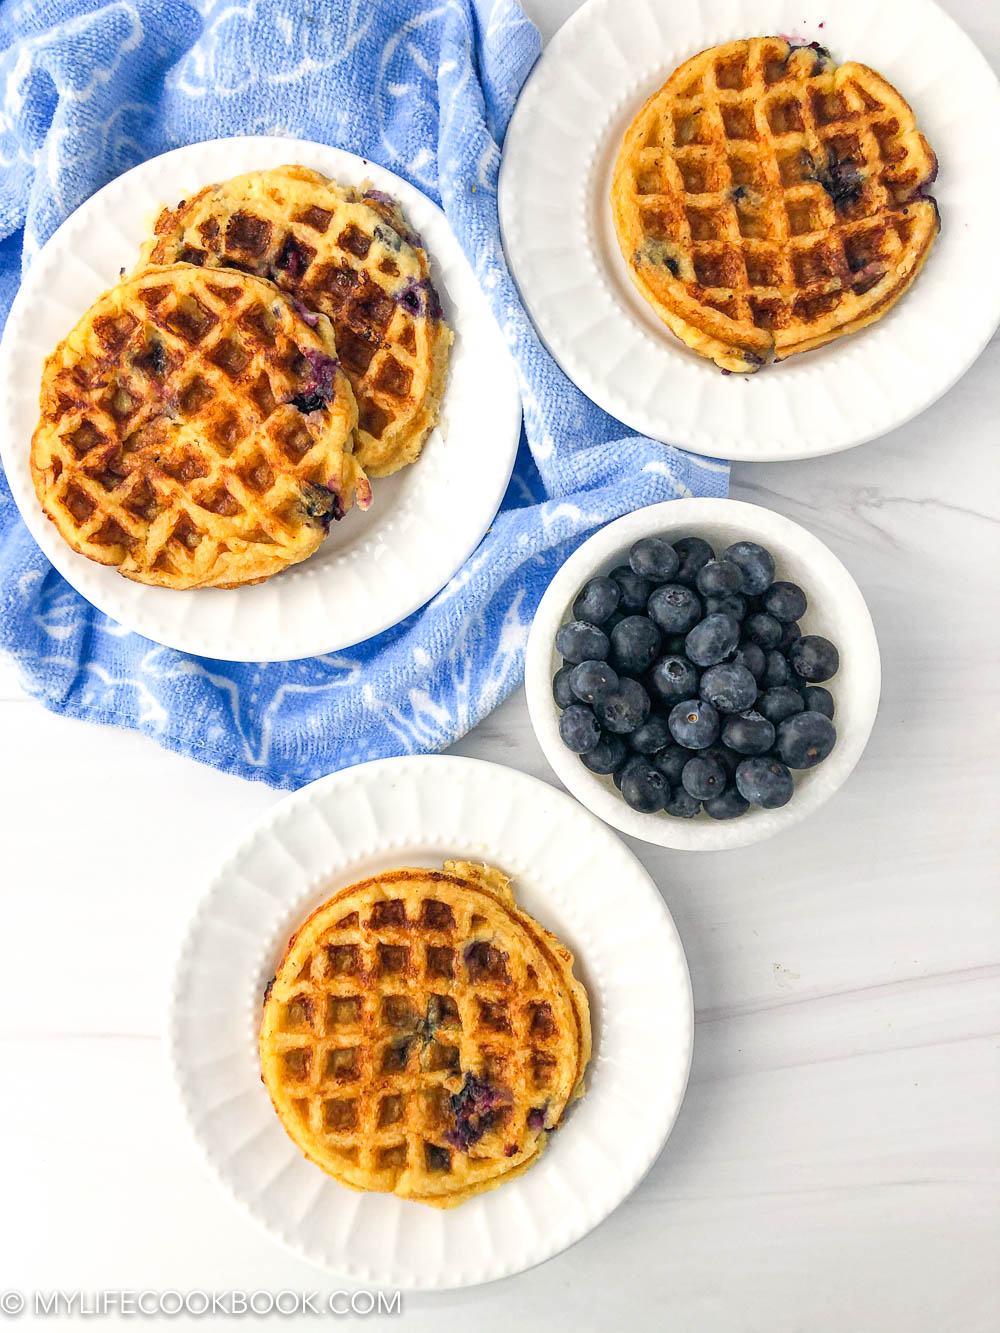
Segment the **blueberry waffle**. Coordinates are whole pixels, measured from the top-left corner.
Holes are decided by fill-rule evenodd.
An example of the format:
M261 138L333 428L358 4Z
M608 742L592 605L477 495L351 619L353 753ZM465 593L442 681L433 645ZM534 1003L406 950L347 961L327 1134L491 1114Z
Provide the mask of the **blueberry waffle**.
M306 319L322 312L333 321L340 358L359 404L358 459L371 477L384 476L415 460L437 418L445 379L451 336L429 275L427 256L392 199L378 191L344 188L307 168L293 165L249 174L209 186L160 215L142 253L151 262L227 266L270 279L300 302Z
M905 100L883 77L861 63L835 64L826 50L771 37L737 41L704 51L685 62L644 105L626 133L614 171L611 199L619 245L636 287L667 326L689 346L728 371L748 372L856 331L878 320L907 291L927 258L939 228L937 205L926 191L936 175L936 159Z
M449 861L442 871L408 868L389 871L342 890L314 912L293 936L265 998L260 1040L262 1078L285 1130L303 1153L338 1181L358 1190L379 1191L446 1209L520 1174L536 1160L571 1100L581 1095L591 1044L588 996L573 975L570 951L517 907L506 876L489 868Z
M331 325L325 318L306 320L274 285L247 275L179 264L140 271L99 298L47 360L41 383L41 416L31 444L31 473L43 509L72 548L136 581L170 588L229 587L258 582L311 555L331 524L357 501L365 508L371 489L352 453L357 410L350 386L339 368Z

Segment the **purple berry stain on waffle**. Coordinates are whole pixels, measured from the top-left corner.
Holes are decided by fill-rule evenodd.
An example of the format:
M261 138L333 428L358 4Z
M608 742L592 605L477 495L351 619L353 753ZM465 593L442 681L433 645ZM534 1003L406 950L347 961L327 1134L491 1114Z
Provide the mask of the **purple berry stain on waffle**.
M455 1126L444 1133L445 1140L452 1146L462 1151L466 1151L481 1139L496 1122L498 1110L510 1105L510 1097L507 1092L470 1073L466 1073L462 1089L449 1100L455 1117Z

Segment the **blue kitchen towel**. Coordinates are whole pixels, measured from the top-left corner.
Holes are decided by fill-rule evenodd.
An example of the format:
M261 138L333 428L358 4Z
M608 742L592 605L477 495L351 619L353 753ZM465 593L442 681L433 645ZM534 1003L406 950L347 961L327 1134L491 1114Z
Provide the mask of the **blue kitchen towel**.
M16 659L24 687L54 712L137 729L172 749L230 772L288 789L362 760L442 748L476 724L519 683L532 613L555 570L584 538L612 517L677 496L726 494L727 467L631 434L574 388L542 347L520 301L501 252L496 195L501 141L522 85L539 53L539 34L513 0L260 0L234 6L229 0L22 0L0 7L3 101L0 128L0 313L5 318L22 272L66 215L110 179L152 155L199 140L248 133L280 134L322 141L365 156L400 174L441 204L490 301L518 366L525 425L514 474L500 513L477 550L437 598L396 627L348 651L291 663L233 664L190 657L127 632L81 598L53 569L27 533L0 474L0 646Z

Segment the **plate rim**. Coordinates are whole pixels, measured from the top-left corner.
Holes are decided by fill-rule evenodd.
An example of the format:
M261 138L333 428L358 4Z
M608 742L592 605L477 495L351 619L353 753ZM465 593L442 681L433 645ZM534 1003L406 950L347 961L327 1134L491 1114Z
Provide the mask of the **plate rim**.
M519 145L518 113L532 84L540 83L555 60L566 59L562 50L599 21L605 23L618 12L616 6L634 8L638 0L584 0L547 43L523 87L504 142L498 182L498 205L504 254L522 300L542 344L575 385L605 411L635 431L699 455L735 462L796 461L839 453L876 440L908 424L948 393L978 360L1000 325L1000 284L993 282L994 306L978 336L949 367L947 375L903 411L893 411L891 421L860 428L853 422L842 439L807 448L757 441L746 446L712 433L700 423L687 430L666 422L651 408L628 399L611 380L592 374L571 336L563 336L556 320L538 316L538 305L529 299L531 283L524 280L527 263L519 246L510 244L518 232L516 201L519 193L512 183L516 173L515 148L525 149L529 136ZM988 82L999 115L1000 111L1000 78L965 29L934 0L918 0L926 13L933 13L951 29ZM673 351L697 357L669 334L665 346ZM609 284L599 270L594 269L594 292ZM601 154L604 144L593 145L585 174L591 173L590 161ZM600 213L610 219L610 203L606 197L599 202ZM796 28L809 20L786 20ZM618 312L625 304L613 294ZM642 102L641 93L634 98L636 111ZM788 13L800 14L787 0ZM651 335L640 329L640 337L647 341ZM841 340L844 345L855 342L854 336ZM813 361L809 368L817 372L821 367ZM907 379L920 382L915 372ZM822 355L822 348L808 356Z
M279 152L292 161L302 152L350 160L408 205L408 197L417 196L434 217L438 232L428 250L433 268L439 268L446 248L448 263L467 270L463 275L480 306L476 318L490 321L505 355L490 363L498 379L507 378L501 392L507 402L495 438L509 441L498 461L495 492L468 534L444 579L417 586L387 621L383 616L359 637L337 632L338 617L313 617L328 633L313 633L309 641L300 628L296 645L287 649L287 626L270 634L266 652L235 646L241 632L235 628L221 631L158 626L159 613L141 607L139 615L123 604L114 581L105 586L96 571L107 569L76 552L63 540L38 503L32 487L30 493L13 479L10 465L18 467L17 451L31 447L9 430L11 408L0 414L0 456L19 517L49 563L83 599L124 629L162 646L195 656L236 663L294 662L354 648L400 624L437 596L473 555L494 521L508 489L518 453L523 414L517 368L487 298L443 208L420 189L378 162L340 147L310 139L270 134L240 134L195 140L150 157L113 176L73 209L34 256L30 269L21 276L0 340L0 386L10 385L16 378L12 369L20 344L19 332L32 298L32 272L40 272L43 259L64 244L81 209L95 208L105 192L122 189L121 183L135 173L153 173L155 163L180 163L203 150L238 144L244 152L258 147L263 154ZM450 365L438 427L448 431L447 403L452 371ZM180 595L199 593L225 594L226 590L196 588ZM338 577L334 566L324 576ZM132 582L130 588L143 590L146 586ZM246 594L252 587L228 591ZM457 305L453 327L461 316ZM34 398L35 387L24 390Z
M325 776L273 803L243 833L211 875L178 934L162 1018L163 1054L178 1109L203 1172L219 1186L235 1210L275 1242L313 1266L351 1281L415 1291L454 1290L483 1285L534 1268L572 1247L600 1225L627 1200L659 1159L673 1130L686 1096L693 1060L695 1013L690 970L682 939L666 901L649 871L616 832L568 793L531 774L487 759L442 754L405 756L374 760ZM439 771L495 773L528 789L543 787L547 797L590 824L593 835L633 863L637 872L634 887L643 891L653 911L658 913L671 944L685 1005L676 1017L684 1026L683 1066L674 1104L663 1104L649 1152L642 1156L611 1205L575 1224L558 1244L523 1261L515 1257L483 1274L462 1274L460 1279L394 1273L356 1264L335 1267L292 1234L278 1231L252 1202L239 1196L202 1139L184 1086L179 1021L184 975L203 919L214 897L225 901L224 882L262 835L266 835L279 820L292 819L317 797L355 780L360 769L384 779L407 768L419 769L428 765ZM512 1190L518 1187L518 1179L507 1183ZM502 1189L483 1196L485 1201Z

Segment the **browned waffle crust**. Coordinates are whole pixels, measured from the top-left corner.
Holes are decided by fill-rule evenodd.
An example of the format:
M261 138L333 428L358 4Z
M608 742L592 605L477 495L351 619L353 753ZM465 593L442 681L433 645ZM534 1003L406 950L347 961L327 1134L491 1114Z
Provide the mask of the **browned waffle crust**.
M591 1047L587 995L572 973L573 955L516 906L505 875L490 869L452 861L441 871L407 868L386 872L342 890L315 912L292 938L267 994L260 1037L262 1077L287 1132L304 1153L343 1184L359 1189L382 1191L448 1208L525 1170L537 1157L572 1097L579 1096Z
M350 386L337 366L329 321L306 322L274 285L241 273L205 270L182 264L146 269L102 295L48 359L43 373L40 420L32 441L30 468L42 507L73 549L138 581L172 588L227 587L260 581L309 555L356 497L367 504L368 484L352 455L356 409Z
M181 261L203 265L227 265L272 280L310 310L326 314L334 324L339 355L359 403L357 458L370 476L387 475L415 459L436 420L445 379L451 336L430 278L426 254L393 200L377 191L342 187L305 167L287 166L252 173L210 186L162 213L144 253L153 263Z
M936 159L904 99L881 75L859 63L836 66L825 49L770 37L737 41L705 51L685 62L643 106L625 136L613 175L612 206L619 243L634 283L659 316L685 343L729 370L754 371L772 356L779 360L857 330L879 319L910 286L926 259L940 225L936 205L926 192L936 173Z

